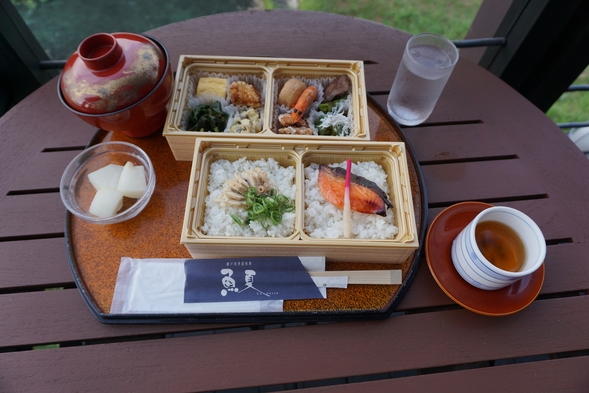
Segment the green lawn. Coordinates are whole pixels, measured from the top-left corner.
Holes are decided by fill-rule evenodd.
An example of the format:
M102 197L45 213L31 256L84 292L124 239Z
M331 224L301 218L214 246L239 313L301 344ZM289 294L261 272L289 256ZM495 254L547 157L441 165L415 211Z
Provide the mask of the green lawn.
M391 26L415 34L427 31L441 34L451 39L463 39L467 32L483 0L365 0L299 0L299 9L330 12L367 19Z

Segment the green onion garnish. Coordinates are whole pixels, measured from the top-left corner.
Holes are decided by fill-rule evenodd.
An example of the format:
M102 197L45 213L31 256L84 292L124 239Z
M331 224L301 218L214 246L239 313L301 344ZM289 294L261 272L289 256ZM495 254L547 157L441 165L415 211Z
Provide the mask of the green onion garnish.
M282 221L282 217L284 213L294 211L294 203L290 198L278 193L277 189L271 189L270 194L257 194L256 187L249 187L245 194L247 218L244 221L234 214L231 214L232 219L239 225L246 225L253 221L259 221L264 229L268 229L270 224L277 225Z

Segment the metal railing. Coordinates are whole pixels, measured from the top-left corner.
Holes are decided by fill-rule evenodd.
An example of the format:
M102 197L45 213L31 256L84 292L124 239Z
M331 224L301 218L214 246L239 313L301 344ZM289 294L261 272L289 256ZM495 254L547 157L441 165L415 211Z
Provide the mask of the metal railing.
M62 69L65 65L67 60L41 60L43 61L39 61L39 68L42 70L58 69Z
M457 48L467 48L489 46L504 46L507 42L507 37L492 37L490 38L467 39L463 40L454 40L453 42Z

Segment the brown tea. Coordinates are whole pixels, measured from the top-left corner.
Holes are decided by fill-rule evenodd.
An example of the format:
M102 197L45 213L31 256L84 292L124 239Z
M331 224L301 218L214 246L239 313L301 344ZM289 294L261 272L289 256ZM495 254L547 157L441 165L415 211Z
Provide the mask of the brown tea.
M475 236L477 244L484 257L494 265L499 268L508 271L515 272L521 270L525 257L525 248L523 242L513 229L503 223L494 221L479 222L475 229Z

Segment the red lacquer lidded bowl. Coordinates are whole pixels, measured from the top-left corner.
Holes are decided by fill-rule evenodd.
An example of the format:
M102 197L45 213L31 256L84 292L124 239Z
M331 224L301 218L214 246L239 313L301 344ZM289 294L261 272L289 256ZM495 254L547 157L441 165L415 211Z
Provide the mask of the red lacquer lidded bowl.
M81 42L76 53L69 58L61 74L58 86L59 97L66 107L88 123L108 131L121 131L132 137L142 137L152 134L163 126L167 112L166 107L172 91L172 73L168 54L163 45L153 38L131 33L99 33L88 37Z

